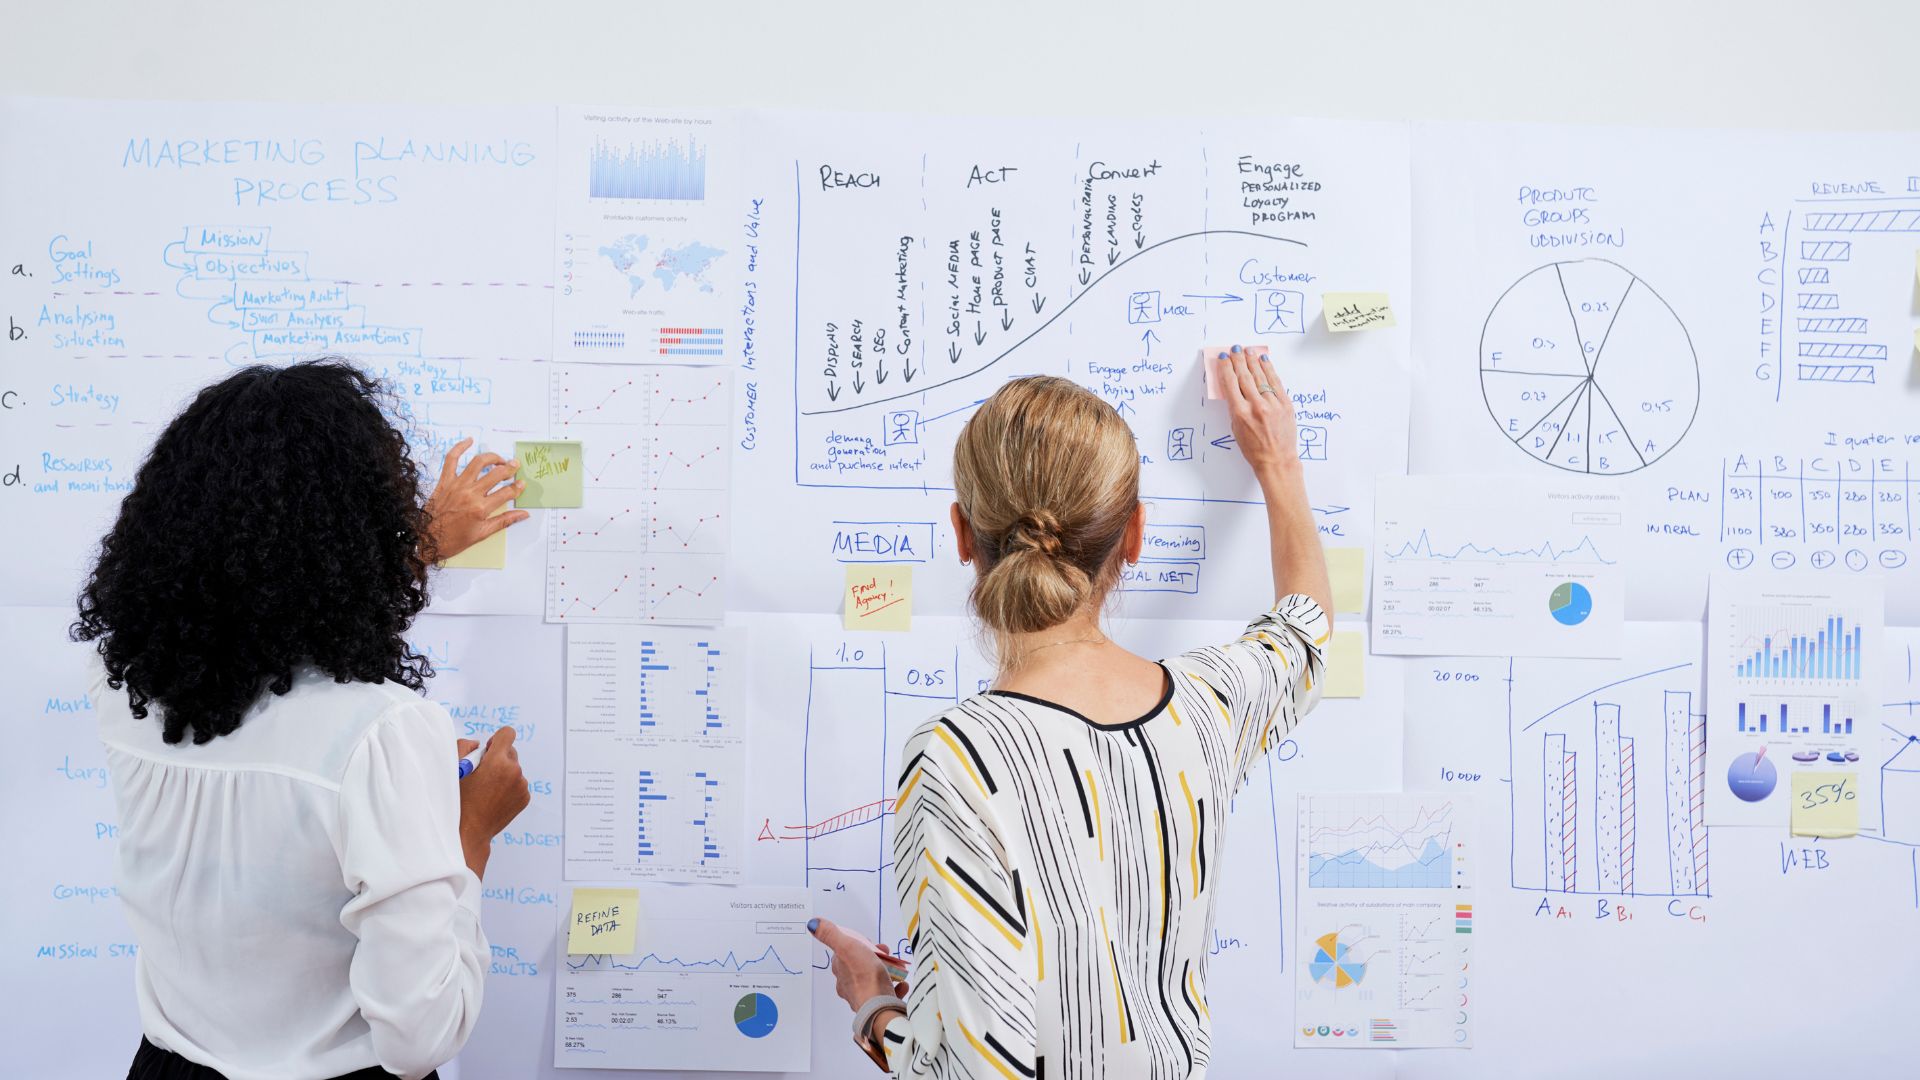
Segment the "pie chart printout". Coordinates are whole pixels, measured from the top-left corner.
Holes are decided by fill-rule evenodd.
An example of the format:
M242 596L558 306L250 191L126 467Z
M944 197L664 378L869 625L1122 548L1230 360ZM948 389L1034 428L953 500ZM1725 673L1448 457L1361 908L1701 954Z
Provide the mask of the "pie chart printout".
M1776 767L1760 753L1750 752L1736 756L1729 766L1727 774L1727 782L1730 790L1738 798L1746 802L1758 802L1764 800L1775 790L1778 779Z
M1496 301L1483 330L1480 348L1480 376L1485 404L1502 434L1535 460L1575 473L1618 475L1639 471L1665 455L1685 436L1698 411L1700 383L1697 358L1689 334L1671 307L1647 284L1623 266L1600 258L1549 263L1522 276Z
M1337 988L1345 988L1361 982L1366 974L1367 963L1350 958L1348 945L1339 941L1338 932L1324 935L1317 939L1315 956L1310 964L1310 973L1314 981L1328 983Z
M1592 594L1586 586L1577 582L1563 582L1554 588L1549 598L1549 610L1556 621L1563 625L1574 626L1583 622L1591 615L1593 608Z
M734 1008L734 1024L741 1033L750 1038L763 1038L772 1033L778 1022L778 1010L772 998L762 993L750 993L740 999Z

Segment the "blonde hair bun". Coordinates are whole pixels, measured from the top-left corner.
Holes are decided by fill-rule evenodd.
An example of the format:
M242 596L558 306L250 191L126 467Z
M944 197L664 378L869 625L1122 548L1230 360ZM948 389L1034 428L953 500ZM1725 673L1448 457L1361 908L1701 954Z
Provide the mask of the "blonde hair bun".
M1111 406L1087 389L1063 377L1035 376L1008 381L968 421L955 447L954 475L957 500L974 536L979 564L971 601L976 614L997 636L1041 631L1060 624L1103 597L1119 581L1121 541L1138 506L1138 454L1132 432Z

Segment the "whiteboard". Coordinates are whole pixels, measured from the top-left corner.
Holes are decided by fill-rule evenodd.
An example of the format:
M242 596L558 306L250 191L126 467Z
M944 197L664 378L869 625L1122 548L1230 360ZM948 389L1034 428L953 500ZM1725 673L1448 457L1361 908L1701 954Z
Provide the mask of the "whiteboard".
M1675 575L1634 598L1636 655L1597 671L1584 662L1368 659L1367 697L1326 703L1252 782L1235 807L1213 964L1218 1076L1262 1075L1277 1058L1317 1075L1437 1075L1530 1067L1601 1076L1656 1049L1710 1067L1798 1061L1885 1070L1903 1061L1885 1011L1910 970L1920 891L1908 842L1810 841L1715 830L1709 887L1627 897L1549 896L1510 868L1528 826L1507 796L1515 703L1569 696L1697 657L1700 600L1686 585L1736 547L1669 486L1725 497L1720 467L1767 417L1767 454L1814 457L1830 426L1903 440L1920 410L1895 354L1866 394L1808 382L1769 404L1749 362L1753 217L1828 174L1904 184L1912 139L1256 120L1191 87L1140 107L1190 115L1162 121L940 121L786 113L729 114L761 156L741 168L775 251L752 281L767 323L752 367L730 358L736 444L733 519L745 524L774 506L790 516L781 532L734 527L726 620L749 634L752 822L814 822L889 794L884 749L936 705L916 680L940 672L944 692L968 693L990 674L960 613L961 579L941 525L939 414L980 398L985 368L914 398L928 427L919 480L876 489L845 480L800 484L801 469L842 434L792 358L832 310L887 306L898 235L964 235L992 212L1041 236L1043 282L1016 298L1063 306L1078 294L1072 223L1057 177L1087 167L1076 144L1165 157L1146 243L1215 230L1217 214L1247 213L1236 184L1195 163L1299 158L1324 180L1314 220L1288 223L1313 252L1302 273L1395 295L1402 327L1343 344L1301 334L1292 389L1316 396L1331 451L1308 472L1328 542L1365 544L1376 472L1519 471L1540 466L1495 441L1472 377L1473 336L1503 288L1542 263L1511 207L1517 185L1594 186L1630 241L1621 263L1657 283L1699 339L1704 416L1669 460L1628 479L1641 505L1666 503L1641 563ZM546 430L556 258L554 172L563 156L551 105L362 107L10 103L0 118L0 148L33 147L35 165L0 175L0 243L50 270L58 236L95 242L89 272L116 272L123 299L49 298L44 280L0 282L0 307L28 312L59 299L112 314L128 351L34 345L35 415L0 431L0 458L131 461L188 389L258 353L253 339L182 288L167 248L190 224L264 224L326 276L362 283L373 322L421 330L420 352L371 363L452 365L484 395L421 400L422 446L471 430L494 444ZM1469 1052L1303 1051L1273 1014L1293 978L1293 794L1407 787L1473 798L1486 829L1482 1034ZM45 509L4 515L8 711L25 734L5 816L50 825L10 836L3 854L14 867L0 984L10 1000L46 1002L38 1030L134 1033L127 936L111 902L113 813L80 695L81 649L60 642L75 571L113 506L111 482ZM465 1077L551 1075L553 907L563 901L562 629L539 619L543 537L521 529L503 575L447 574L414 638L443 671L432 689L467 734L514 724L536 797L496 850L484 911L493 952L486 1017L460 1066ZM1153 520L1207 531L1194 591L1123 594L1115 632L1133 648L1161 654L1235 632L1235 581L1264 574L1258 526L1224 457L1175 458L1171 432L1221 421L1175 374L1164 402L1144 393L1160 372L1103 370L1114 350L1254 329L1210 306L1154 339L1095 291L1030 343L1022 320L1006 368L1064 371L1128 402L1158 459L1146 469ZM344 197L235 206L237 168L127 168L129 138L265 130L347 149ZM856 673L833 660L876 639L839 628L835 549L847 521L928 528L916 628ZM751 879L819 888L823 910L888 934L879 863L832 866L778 842L751 845ZM1283 286L1239 240L1199 235L1132 266L1196 294ZM354 143L397 133L507 148L498 168L391 162L393 202L355 205ZM1831 958L1781 939L1849 928L1858 953L1837 1015L1806 1010L1755 1036L1746 987L1819 984ZM822 164L901 178L970 167L974 155L1052 181L983 201L949 181L922 210L918 191L803 190ZM1911 631L1894 632L1886 723L1911 733L1919 698ZM111 1039L46 1039L48 1075L90 1075L126 1060ZM872 747L872 774L827 777L792 768L814 743ZM819 1009L814 1074L847 1076L860 1067L835 1010ZM1014 112L1030 99L1002 85L930 102ZM1658 1043L1621 1039L1553 1059L1598 1017ZM1889 573L1889 612L1910 627L1918 591L1910 564ZM631 89L573 82L539 99L634 101ZM514 673L468 662L481 640L530 659ZM1904 254L1883 244L1874 280L1913 285ZM1877 320L1908 316L1911 297L1880 289L1865 301ZM1887 834L1920 839L1914 804L1894 804ZM1645 159L1686 162L1643 188ZM1768 121L1845 126L1813 111ZM1118 276L1109 292L1156 291Z

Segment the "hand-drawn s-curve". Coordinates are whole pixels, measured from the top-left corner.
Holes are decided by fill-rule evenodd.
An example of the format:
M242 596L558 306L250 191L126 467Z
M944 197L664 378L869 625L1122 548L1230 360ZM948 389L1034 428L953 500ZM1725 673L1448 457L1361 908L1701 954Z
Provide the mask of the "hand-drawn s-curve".
M970 378L992 367L1041 333L1083 299L1095 291L1107 278L1137 260L1163 247L1196 237L1213 236L1240 236L1298 246L1304 248L1310 245L1303 241L1244 230L1215 229L1189 232L1150 245L1120 261L1089 283L1082 291L1039 326L983 365L965 373L898 393L841 406L801 411L800 416L815 416L846 412L911 397Z

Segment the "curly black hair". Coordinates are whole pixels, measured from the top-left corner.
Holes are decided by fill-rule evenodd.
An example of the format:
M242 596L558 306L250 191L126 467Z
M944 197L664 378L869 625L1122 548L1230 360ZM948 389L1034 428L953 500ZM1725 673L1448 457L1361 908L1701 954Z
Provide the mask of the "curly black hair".
M433 669L401 636L425 605L429 525L420 497L420 475L403 435L382 410L393 402L381 384L338 357L280 366L250 366L202 390L160 435L141 467L80 595L73 639L96 642L112 687L126 689L136 718L158 705L167 743L178 743L190 729L196 745L235 731L263 691L285 694L301 666L309 664L340 682L390 680L419 691Z

